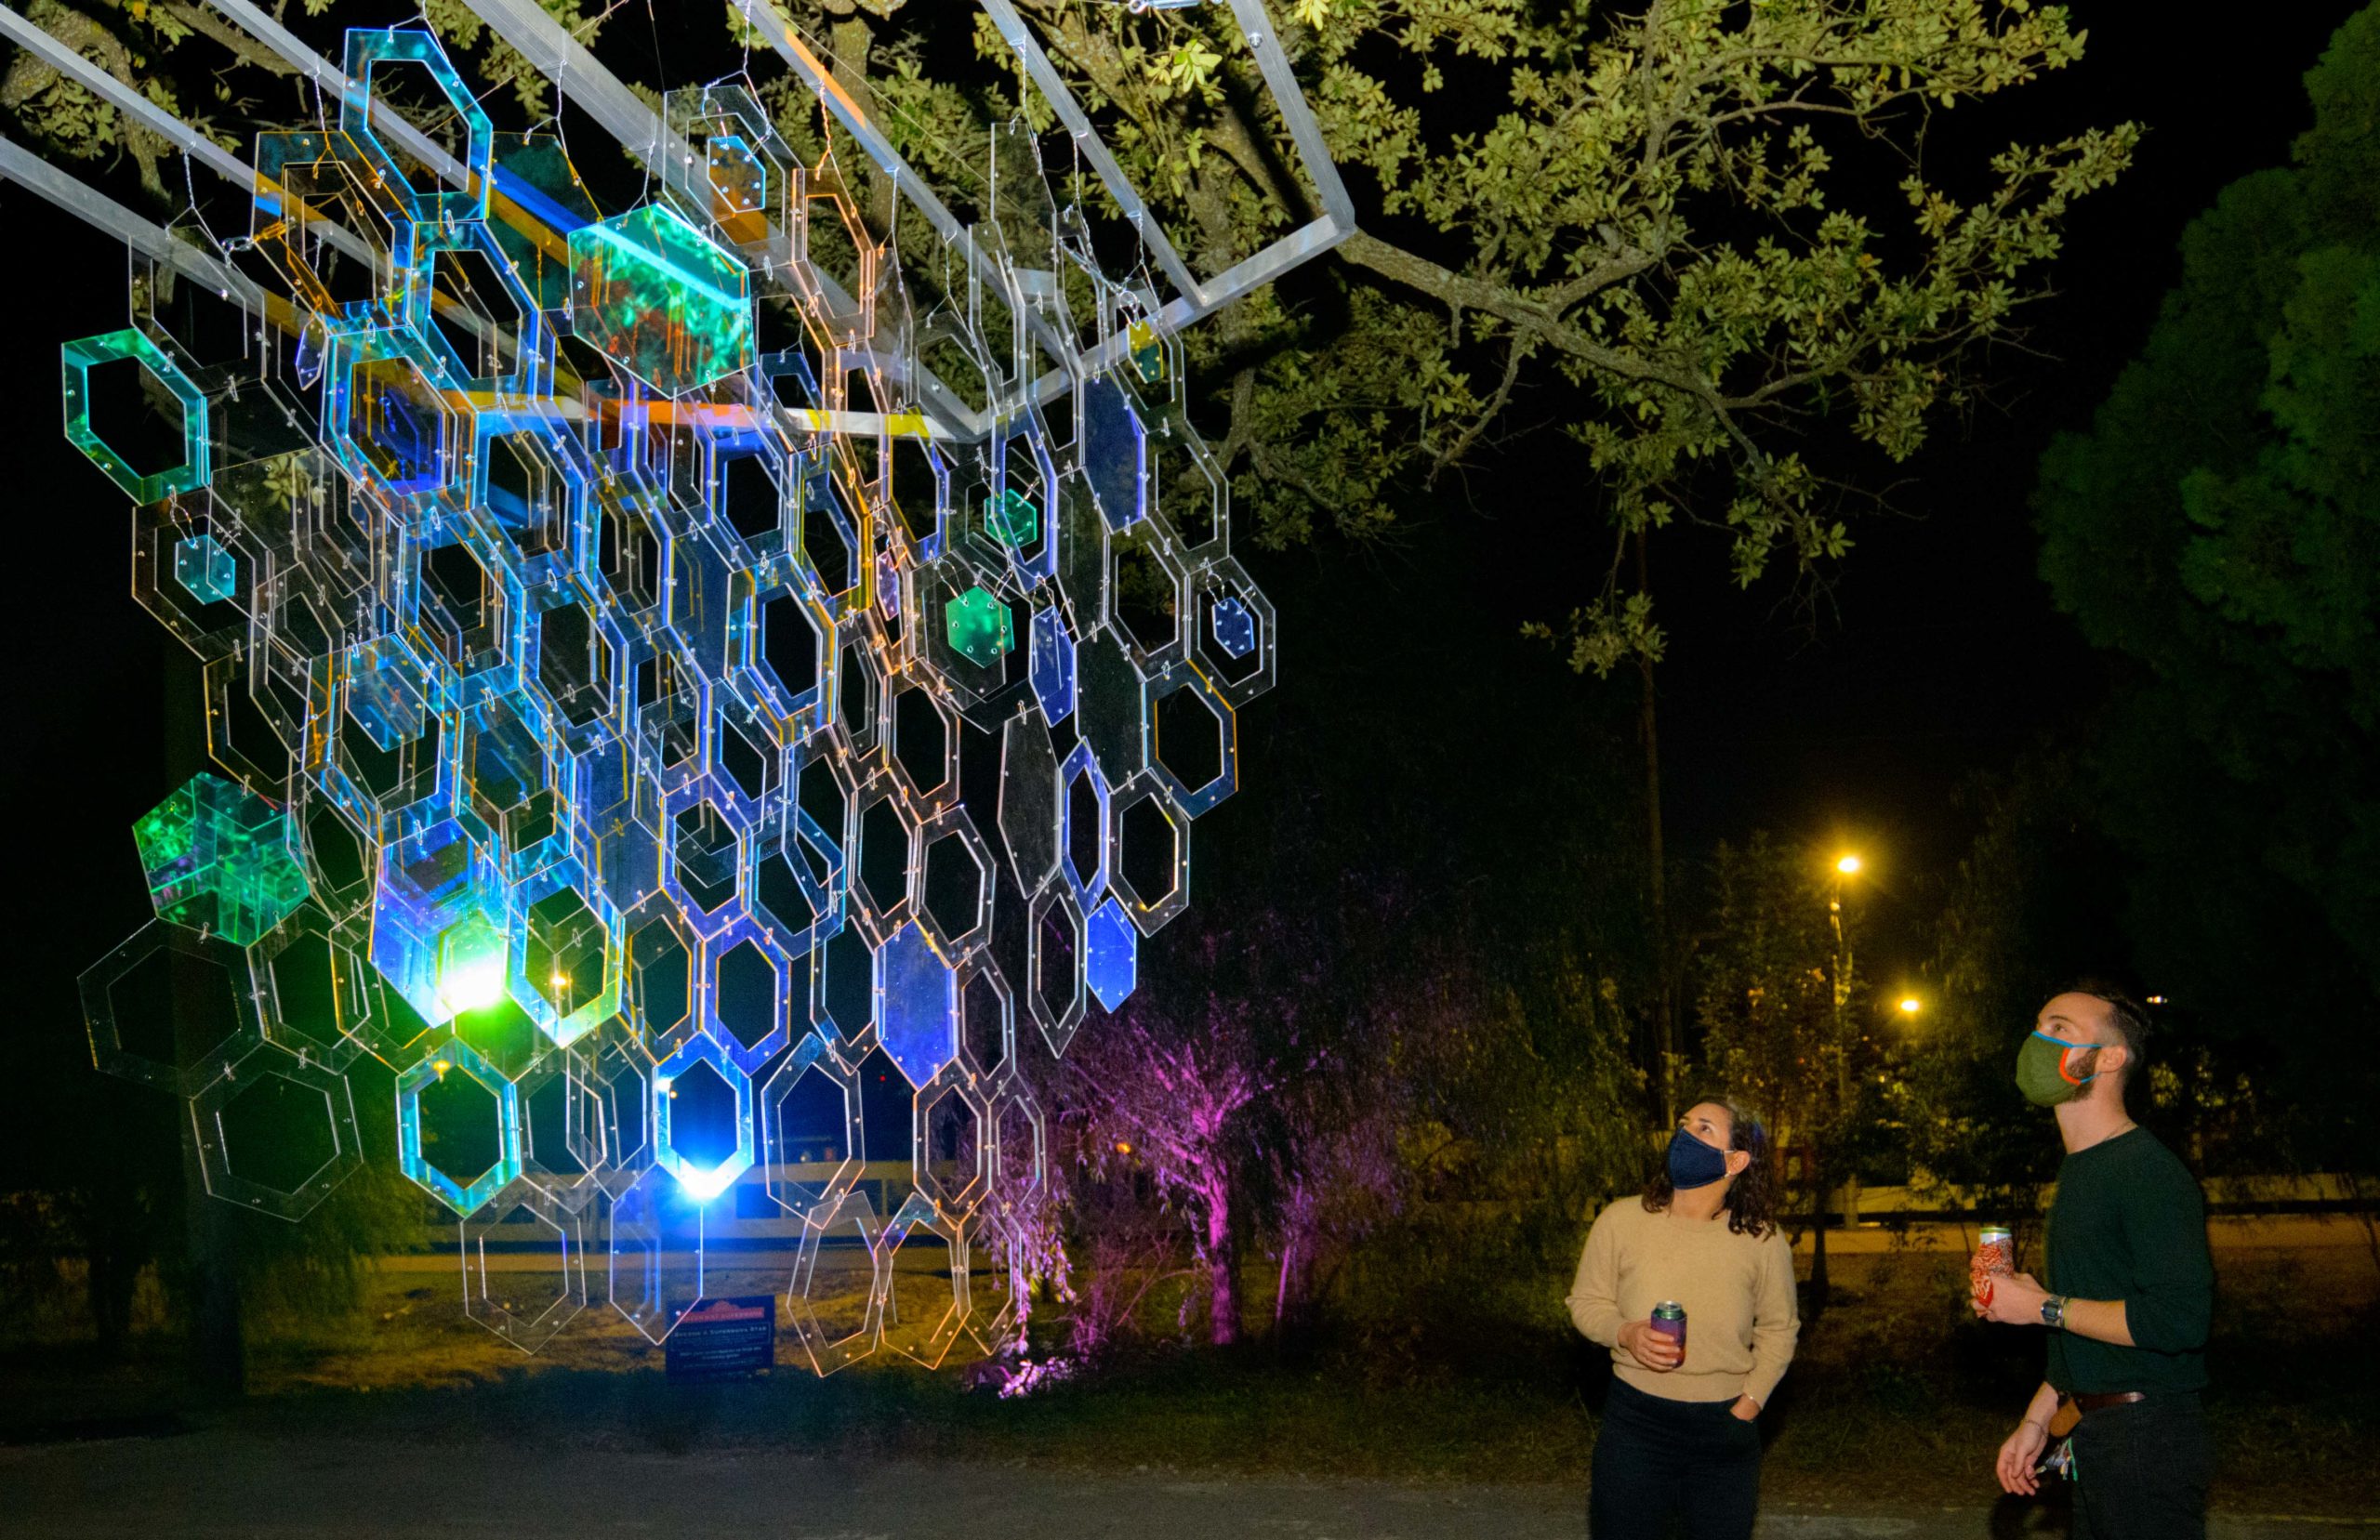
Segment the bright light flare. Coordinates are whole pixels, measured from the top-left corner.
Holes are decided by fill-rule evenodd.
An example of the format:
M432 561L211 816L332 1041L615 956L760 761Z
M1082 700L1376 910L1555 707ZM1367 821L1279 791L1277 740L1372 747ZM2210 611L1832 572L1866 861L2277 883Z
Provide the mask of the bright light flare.
M1904 1015L1916 1015L1922 1008L1922 1002L1914 996L1908 996L1900 999L1897 1003L1897 1007Z
M483 916L474 915L451 928L441 940L437 985L439 1003L450 1016L485 1009L504 1000L509 989L509 948L506 934Z
M1844 854L1839 858L1835 863L1835 869L1840 873L1845 875L1857 874L1863 867L1861 858L1855 854Z
M457 1014L483 1009L497 1004L506 994L506 961L500 953L492 957L457 958L441 976L439 985L441 1002L452 1012Z
M707 1171L691 1165L681 1165L676 1174L681 1186L698 1202L707 1202L717 1197L735 1181L744 1167L733 1159Z

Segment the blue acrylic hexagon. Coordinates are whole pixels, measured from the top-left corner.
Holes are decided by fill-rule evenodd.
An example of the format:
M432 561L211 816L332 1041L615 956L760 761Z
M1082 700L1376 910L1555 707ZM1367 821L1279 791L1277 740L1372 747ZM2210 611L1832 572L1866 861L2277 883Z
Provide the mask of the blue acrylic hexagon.
M1123 386L1111 376L1092 380L1084 389L1080 459L1103 516L1110 530L1121 532L1139 522L1147 514L1145 430Z
M1060 610L1054 605L1035 612L1030 625L1028 665L1029 680L1045 718L1053 727L1074 712L1076 702L1076 647Z
M1245 658L1255 647L1257 638L1254 620L1245 605L1236 598L1225 597L1214 600L1210 620L1210 628L1216 643L1234 659Z
M1137 933L1119 901L1112 898L1088 916L1085 927L1087 984L1103 1007L1113 1012L1136 988Z
M652 1078L652 1136L654 1163L671 1174L691 1195L703 1202L716 1197L753 1165L756 1153L754 1096L750 1077L735 1064L723 1045L699 1033L679 1050L655 1067ZM707 1064L734 1094L736 1112L736 1144L734 1150L714 1165L704 1165L689 1160L677 1150L672 1120L672 1086L675 1080L699 1063Z
M959 1021L956 975L915 922L906 925L880 948L876 960L876 981L879 1017L879 1037L885 1051L914 1086L924 1086L956 1055Z

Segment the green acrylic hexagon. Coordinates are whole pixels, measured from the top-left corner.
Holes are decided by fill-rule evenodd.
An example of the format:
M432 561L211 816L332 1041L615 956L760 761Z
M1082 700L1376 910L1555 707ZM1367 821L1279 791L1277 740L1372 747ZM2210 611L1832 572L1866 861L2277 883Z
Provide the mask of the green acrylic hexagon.
M675 396L754 364L754 333L748 273L741 263L666 206L650 204L572 231L573 332L655 389Z
M306 900L311 887L297 853L296 834L285 812L244 788L203 771L135 823L134 834L156 913L168 922L212 932L242 946L252 944Z
M61 371L68 438L126 493L143 504L203 488L211 479L207 402L200 389L169 356L140 331L129 328L65 343L61 348ZM97 434L89 420L88 372L93 366L126 359L135 360L175 396L182 414L183 461L179 466L146 475L139 473Z
M985 527L993 536L1012 548L1021 548L1029 545L1038 536L1039 512L1032 499L1013 488L1008 488L997 498L987 498L984 505Z
M977 666L993 666L1013 648L1012 622L1009 607L978 585L945 604L945 628L951 647Z

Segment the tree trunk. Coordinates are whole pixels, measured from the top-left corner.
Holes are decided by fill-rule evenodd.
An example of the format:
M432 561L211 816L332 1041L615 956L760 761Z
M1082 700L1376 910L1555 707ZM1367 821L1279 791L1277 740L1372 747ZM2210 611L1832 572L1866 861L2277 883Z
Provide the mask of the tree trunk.
M1812 1169L1812 1207L1813 1259L1809 1291L1811 1312L1814 1316L1825 1308L1831 1294L1827 1240L1827 1186L1824 1170L1814 1164Z
M1206 1217L1206 1258L1209 1273L1210 1323L1210 1340L1214 1346L1233 1346L1240 1340L1240 1321L1236 1275L1236 1248L1227 1200L1210 1195Z
M189 1244L192 1372L195 1388L209 1401L235 1401L245 1394L245 1358L242 1310L234 1274L230 1210L207 1193L191 1110L185 1106L180 1112L186 1236Z
M86 1295L100 1361L109 1363L121 1362L127 1349L133 1303L146 1250L126 1222L93 1217L86 1254Z
M1657 699L1652 658L1640 649L1637 655L1640 682L1640 731L1644 751L1648 866L1647 872L1654 974L1655 1051L1658 1058L1656 1078L1660 1088L1665 1127L1675 1125L1679 1112L1671 1065L1678 1050L1666 910L1664 836L1658 732ZM1649 597L1649 559L1647 533L1639 529L1635 543L1638 592Z
M245 1392L244 1336L229 1209L207 1193L192 1108L185 1101L177 1108L182 1160L184 1223L188 1249L191 1367L195 1388L209 1400L235 1400ZM166 649L165 753L169 783L178 787L205 764L206 740L203 717L203 676L194 657L176 644ZM195 1024L185 1019L185 1000L205 985L205 963L177 954L173 986L174 1040L181 1044L195 1033Z
M828 28L828 68L837 82L871 120L882 118L870 79L874 32L867 20L844 7ZM897 186L866 155L847 155L838 162L860 205L860 211L875 238L884 239L894 228L898 197Z

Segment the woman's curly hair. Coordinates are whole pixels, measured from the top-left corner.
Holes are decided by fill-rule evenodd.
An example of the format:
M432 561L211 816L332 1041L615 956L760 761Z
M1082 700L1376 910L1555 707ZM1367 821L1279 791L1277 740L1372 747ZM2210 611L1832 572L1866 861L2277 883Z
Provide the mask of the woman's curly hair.
M1747 1152L1752 1158L1746 1169L1735 1178L1726 1199L1729 1231L1760 1238L1775 1229L1778 1182L1774 1155L1766 1131L1756 1117L1727 1095L1708 1095L1698 1098L1687 1106L1709 1104L1724 1108L1729 1118L1731 1150ZM1666 1211L1674 1193L1665 1159L1643 1191L1642 1202L1646 1212Z

